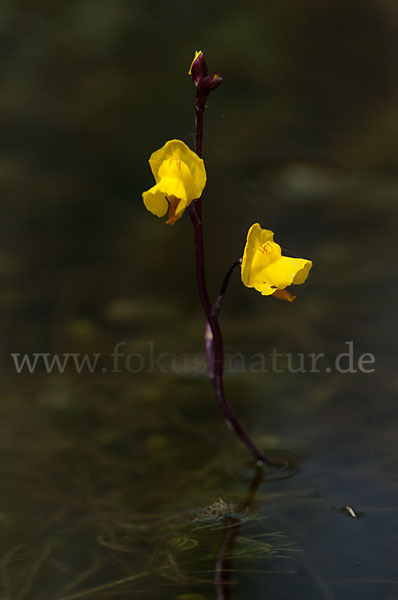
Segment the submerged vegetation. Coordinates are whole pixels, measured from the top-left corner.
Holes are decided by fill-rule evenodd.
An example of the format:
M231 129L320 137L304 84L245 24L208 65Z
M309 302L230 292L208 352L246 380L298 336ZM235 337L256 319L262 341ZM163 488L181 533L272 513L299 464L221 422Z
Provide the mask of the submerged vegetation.
M147 400L135 407L120 398L120 388L109 389L108 399L97 395L93 387L84 405L78 400L74 382L70 381L61 406L42 396L42 380L27 403L19 405L24 414L16 414L12 428L14 445L7 444L14 456L7 470L3 464L2 475L6 482L2 489L1 537L8 540L8 548L2 555L0 566L2 597L6 599L67 600L82 598L107 598L110 591L139 594L144 580L145 594L153 587L159 589L175 586L214 585L212 573L222 537L226 530L240 531L235 544L238 559L234 563L234 569L245 571L246 567L242 561L254 559L258 573L274 568L268 560L290 556L295 547L284 535L271 529L264 515L248 510L237 488L234 501L217 500L217 495L230 477L224 470L224 456L212 461L210 451L203 464L192 469L189 461L179 463L177 484L171 488L169 484L176 476L175 440L179 441L188 450L190 443L177 412L172 410L161 428L168 431L167 436L148 437L139 452L132 437L142 435L143 428L155 430L160 419L152 411L153 402ZM119 410L133 422L139 408L140 420L127 437L117 426ZM10 394L9 401L15 404L15 394ZM34 426L26 429L25 418ZM232 559L234 550L224 556ZM36 408L41 405L42 409L38 415Z

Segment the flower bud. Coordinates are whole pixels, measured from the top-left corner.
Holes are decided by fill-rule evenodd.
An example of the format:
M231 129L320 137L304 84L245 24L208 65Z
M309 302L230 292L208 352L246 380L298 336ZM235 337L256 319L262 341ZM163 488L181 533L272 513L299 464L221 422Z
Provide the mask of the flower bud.
M202 51L196 51L196 52L188 73L191 77L194 84L197 86L201 80L207 76L207 65Z
M197 85L198 89L199 90L204 93L209 93L217 88L222 83L223 79L218 73L214 73L214 74L206 76L200 79Z

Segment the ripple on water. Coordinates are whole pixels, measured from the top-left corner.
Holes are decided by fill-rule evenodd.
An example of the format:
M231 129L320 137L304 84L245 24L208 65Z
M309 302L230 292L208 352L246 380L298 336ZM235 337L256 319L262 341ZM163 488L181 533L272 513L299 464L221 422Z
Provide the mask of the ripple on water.
M299 470L299 458L287 450L277 449L267 450L266 454L273 459L277 458L281 462L281 466L258 465L253 459L249 460L240 455L231 457L226 466L226 470L235 477L245 481L252 481L257 468L261 468L262 472L261 482L275 481L293 476Z

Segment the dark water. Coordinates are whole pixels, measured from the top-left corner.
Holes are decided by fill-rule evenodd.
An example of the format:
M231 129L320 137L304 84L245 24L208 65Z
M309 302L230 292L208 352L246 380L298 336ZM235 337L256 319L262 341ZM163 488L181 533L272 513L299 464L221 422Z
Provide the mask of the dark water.
M2 201L0 271L2 374L0 413L0 557L1 600L51 600L135 598L188 600L221 599L392 599L397 597L397 522L396 231L398 226L396 152L397 117L394 48L398 10L393 2L334 2L202 3L81 0L67 3L3 2L0 23L2 37L0 185ZM209 283L214 296L226 269L241 254L248 226L257 221L276 232L276 239L290 253L312 259L315 267L293 306L244 288L235 273L221 316L229 362L225 389L235 409L261 448L283 449L297 457L299 467L287 478L260 476L222 421L202 367L203 319L195 287L192 231L187 217L170 228L144 210L139 195L152 184L147 159L152 151L176 136L193 146L193 89L187 73L194 49L205 49L211 70L220 70L225 82L208 102L204 144L208 179L204 210ZM68 367L48 374L41 360L33 373L17 373L11 353L101 354L93 373ZM310 372L313 353L324 353L317 372ZM350 350L353 364L346 355L336 367L336 357ZM279 352L277 373L269 354ZM117 367L111 354L120 342Z

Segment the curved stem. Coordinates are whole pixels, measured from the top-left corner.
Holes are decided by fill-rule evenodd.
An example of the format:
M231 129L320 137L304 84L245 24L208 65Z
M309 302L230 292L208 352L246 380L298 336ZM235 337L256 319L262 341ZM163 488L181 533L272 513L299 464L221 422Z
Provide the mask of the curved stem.
M206 358L209 376L212 383L214 382L214 361L213 340L213 336L208 320L206 320L205 331L204 335L205 343L205 348Z
M194 226L196 254L196 266L198 290L202 305L205 312L212 337L213 357L213 367L214 371L210 369L210 378L213 385L218 403L227 423L227 425L237 436L253 455L258 462L268 464L274 466L281 466L281 460L276 457L270 457L261 452L252 440L245 429L236 416L225 395L223 382L224 362L224 351L222 334L218 319L218 314L213 312L211 303L208 295L205 275L203 233L202 221L197 212L194 208L190 208L189 212Z
M208 321L206 319L205 331L204 335L205 341L205 347L208 370L211 382L214 382L214 366L213 337L210 326ZM213 314L218 315L221 309L221 305L231 276L234 270L242 264L242 259L238 259L231 265L224 278L219 295L212 307Z
M280 459L266 455L260 451L236 416L225 395L223 382L224 364L224 351L222 333L218 319L218 315L226 289L234 268L238 265L239 261L235 262L225 276L219 297L213 307L208 294L205 273L203 230L201 211L201 197L189 206L189 212L194 228L195 238L197 283L199 295L207 319L206 334L206 353L208 361L210 379L213 385L218 403L228 426L253 455L258 463L264 463L274 466L281 466L286 463ZM196 117L195 121L196 131L196 153L202 158L203 124L203 115L208 94L197 90L196 99Z
M235 269L243 263L241 258L233 262L226 274L223 281L219 295L213 305L212 310L217 316L221 309L221 305L225 295L230 278Z

